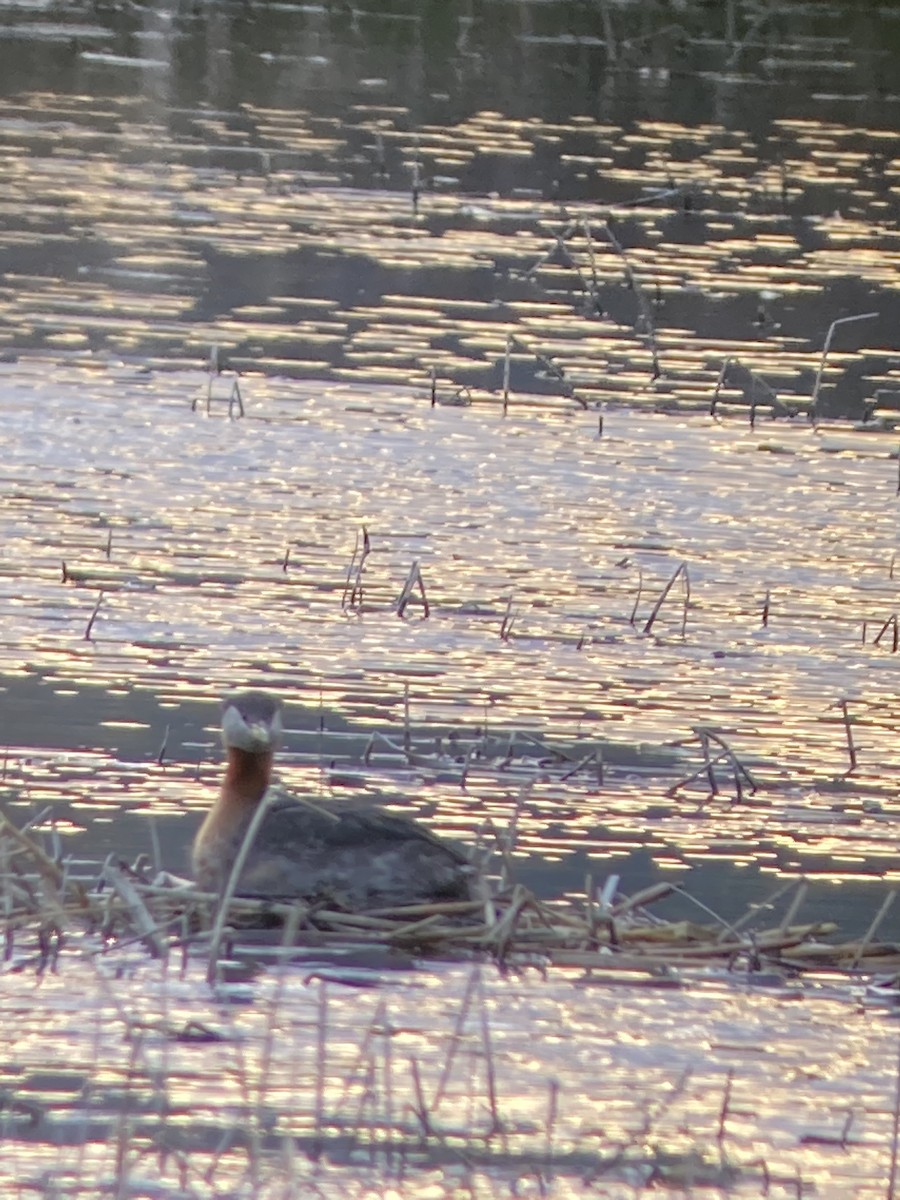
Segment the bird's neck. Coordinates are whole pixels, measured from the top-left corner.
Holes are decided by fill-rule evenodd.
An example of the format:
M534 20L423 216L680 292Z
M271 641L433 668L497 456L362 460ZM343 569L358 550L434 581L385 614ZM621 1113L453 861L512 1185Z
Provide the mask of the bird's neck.
M252 754L230 746L227 753L227 765L221 788L221 800L226 803L242 806L255 806L262 798L270 784L273 760L273 753Z

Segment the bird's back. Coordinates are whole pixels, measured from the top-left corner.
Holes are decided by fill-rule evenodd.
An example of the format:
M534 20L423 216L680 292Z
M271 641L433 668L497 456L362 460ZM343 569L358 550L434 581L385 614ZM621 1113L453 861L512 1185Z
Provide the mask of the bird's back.
M331 812L288 797L280 797L270 805L247 856L236 891L238 895L319 900L343 909L363 909L432 901L469 899L471 868L465 855L418 823L380 809L346 808ZM231 831L220 850L214 867L195 867L200 885L218 891L226 880L249 824L250 815Z

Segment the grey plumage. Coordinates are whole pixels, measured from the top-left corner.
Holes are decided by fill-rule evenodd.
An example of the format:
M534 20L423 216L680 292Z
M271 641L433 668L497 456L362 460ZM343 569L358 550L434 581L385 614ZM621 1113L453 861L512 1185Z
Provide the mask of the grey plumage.
M281 795L269 807L246 859L237 888L238 895L319 900L349 909L387 907L426 901L469 899L470 868L466 854L436 837L417 822L376 809L347 809L332 813ZM248 814L233 830L221 848L221 868L204 872L198 883L215 891L223 885L222 867L229 870L240 847L252 814Z
M465 854L413 820L380 809L344 806L333 811L286 794L265 800L268 806L247 854L234 894L241 896L317 900L345 909L388 907L421 902L470 899L471 866ZM195 878L204 891L223 890L254 816L270 785L273 756L282 734L280 701L264 692L247 691L226 698L223 705L222 736L229 757L219 797L195 838L192 855Z

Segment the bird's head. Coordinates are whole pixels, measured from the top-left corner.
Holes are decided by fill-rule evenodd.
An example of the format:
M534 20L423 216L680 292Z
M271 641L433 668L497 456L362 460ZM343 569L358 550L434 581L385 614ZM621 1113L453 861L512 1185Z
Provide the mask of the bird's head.
M232 694L224 699L221 732L223 744L227 749L238 749L251 754L270 754L278 745L282 736L281 702L266 692L252 690Z

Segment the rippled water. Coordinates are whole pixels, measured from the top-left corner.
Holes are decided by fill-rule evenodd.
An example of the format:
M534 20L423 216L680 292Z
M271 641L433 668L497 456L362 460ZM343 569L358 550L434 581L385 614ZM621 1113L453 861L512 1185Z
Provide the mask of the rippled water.
M104 967L70 966L41 984L7 976L0 1004L5 1029L16 1045L15 1059L1 1063L5 1144L0 1176L6 1187L69 1186L88 1177L138 1196L326 1196L597 1195L614 1200L661 1188L707 1195L795 1195L798 1189L829 1197L881 1195L889 1167L896 1035L875 1011L854 1010L824 982L810 991L755 989L713 978L678 991L554 975L505 979L460 967L419 974L402 988L385 976L375 989L348 988L319 975L267 976L250 990L212 1000L192 973L164 980L144 964L109 977Z
M266 685L289 701L284 777L290 785L326 792L359 785L412 793L442 825L469 838L485 815L508 820L522 776L534 781L521 849L555 858L579 852L602 858L644 845L685 867L717 851L770 872L893 878L891 826L898 767L889 692L894 664L890 635L876 639L895 604L891 574L896 525L894 438L779 424L752 431L742 422L619 410L607 414L602 437L592 412L431 406L428 394L261 379L245 381L247 417L233 420L217 399L209 417L190 404L204 377L34 362L4 367L5 619L13 631L2 662L11 701L30 677L53 687L62 720L102 688L104 722L87 736L102 754L61 755L32 731L7 749L6 780L29 805L50 800L79 824L127 809L163 814L205 807L216 772L214 700L237 683ZM720 768L721 796L706 805L707 777L669 793L703 763L692 730L709 725L725 736L761 788L737 805L734 781ZM609 767L601 785L588 768L565 779L545 767L553 744L579 762L599 747ZM361 606L346 604L348 569L363 526L370 539ZM430 615L415 601L399 619L396 604L413 562L421 569ZM644 632L664 585L683 562L690 577L687 610L677 585ZM485 736L494 748L467 764L452 740ZM405 691L421 761L402 755ZM851 775L840 700L847 700L858 763ZM168 728L163 764L149 762ZM116 750L139 744L141 762Z
M523 879L552 896L617 873L628 892L657 877L675 879L729 917L802 875L818 883L802 910L862 931L896 879L897 206L898 150L894 6L451 3L434 10L222 3L161 7L0 3L0 665L4 806L17 823L36 818L52 849L75 858L153 850L176 872L218 777L217 698L231 686L265 685L288 702L282 781L306 793L387 801L469 844L519 810L517 859ZM234 1006L208 994L191 963L177 979L122 951L95 970L92 943L75 941L57 976L4 973L0 1176L11 1195L193 1195L635 1195L661 1185L752 1195L884 1196L890 1169L895 1052L890 1023L823 977L763 994L711 976L645 981L472 975L470 966L372 973L263 973ZM697 730L721 735L748 775L719 760L711 793ZM428 601L396 610L415 563ZM228 409L236 378L247 415Z

